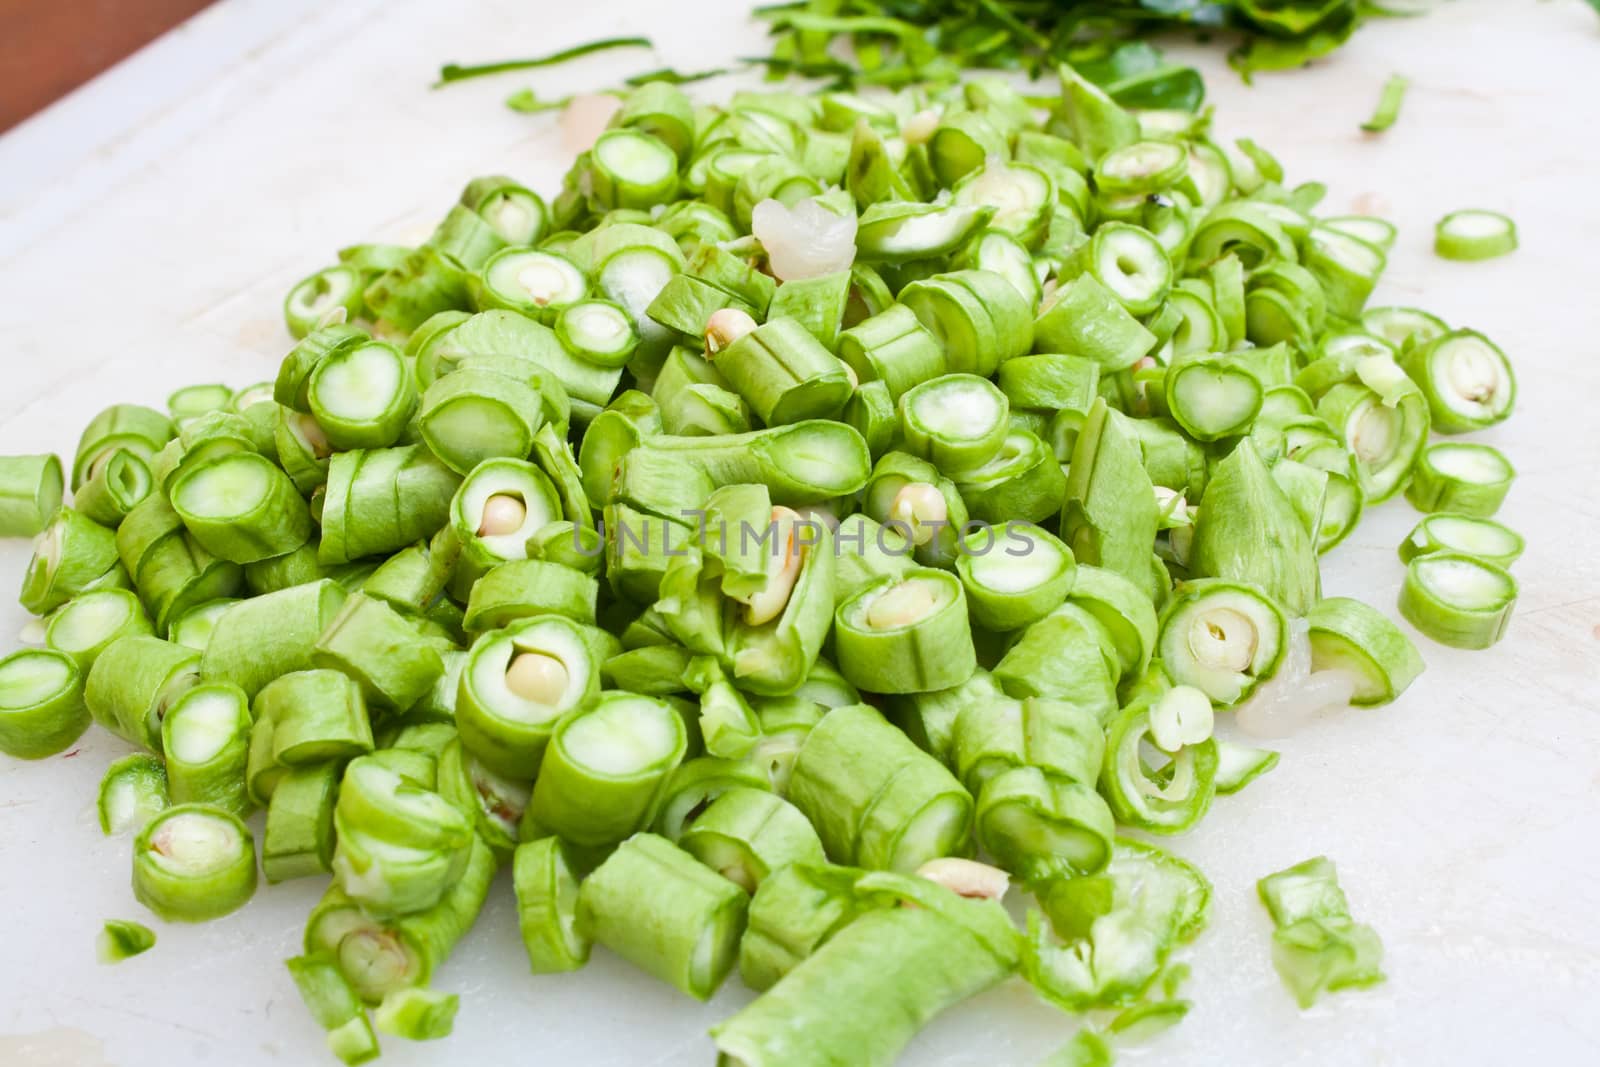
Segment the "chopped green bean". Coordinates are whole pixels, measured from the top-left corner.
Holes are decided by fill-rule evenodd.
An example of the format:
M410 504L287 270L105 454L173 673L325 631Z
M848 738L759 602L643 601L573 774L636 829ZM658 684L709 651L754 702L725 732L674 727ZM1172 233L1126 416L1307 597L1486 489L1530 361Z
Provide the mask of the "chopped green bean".
M1441 513L1425 517L1399 547L1400 559L1407 563L1420 556L1441 552L1461 553L1508 569L1520 557L1524 549L1524 539L1514 531L1492 520L1465 515Z
M117 541L112 531L69 507L62 507L55 514L39 540L25 575L20 600L24 608L35 615L47 615L79 595L95 589L127 586L128 576L119 565Z
M31 537L43 531L53 515L59 510L62 501L63 479L61 462L54 454L0 457L0 537Z
M516 850L513 868L520 929L533 974L557 973L579 969L588 961L591 939L578 926L579 881L566 847L558 838L547 837L520 845Z
M25 649L0 660L0 751L22 759L41 759L61 752L75 743L88 727L91 718L84 701L84 672L71 656L51 649Z
M919 749L868 706L856 705L834 709L810 732L796 760L789 786L789 799L810 819L832 859L881 869L912 871L931 858L959 853L969 839L972 799L942 765Z
M734 965L745 920L747 897L738 886L710 870L668 840L647 833L635 835L619 847L578 889L577 930L648 972L699 1000L708 1000Z
M97 803L98 818L103 833L108 836L131 831L136 833L169 805L165 765L160 758L146 753L134 753L117 760L108 767L100 784Z
M1380 967L1383 953L1378 936L1370 927L1353 921L1333 864L1322 856L1262 878L1257 885L1259 896L1274 920L1273 959L1275 968L1302 1008L1309 1008L1322 992L1374 986L1385 980Z
M1445 551L1415 557L1409 563L1399 599L1401 614L1416 628L1437 642L1459 648L1482 649L1499 642L1509 624L1518 594L1518 584L1510 574L1491 563L1455 552Z
M1363 602L1348 598L1334 597L1320 600L1307 615L1313 670L1339 669L1348 672L1357 682L1350 703L1360 706L1387 704L1397 698L1423 671L1425 662L1409 638L1385 616Z
M616 844L650 824L657 812L666 783L688 747L684 724L670 705L658 700L623 692L612 692L559 721L550 737L528 812L529 820L549 833L555 833L578 848L598 848Z
M1457 433L1487 428L1508 418L1515 399L1517 385L1509 362L1504 354L1484 336L1471 331L1453 331L1414 344L1404 350L1400 363L1425 395L1435 431L1443 433Z
M492 769L515 778L532 779L538 771L551 736L561 716L592 701L600 691L600 664L578 625L567 618L546 615L523 620L483 635L473 646L462 672L455 717L465 747Z
M1450 512L1487 519L1496 512L1510 487L1515 472L1500 451L1486 445L1457 443L1438 443L1423 450L1406 491L1406 499L1423 512Z
M246 765L252 722L248 698L241 689L224 683L192 687L174 702L162 720L162 751L165 759L169 795L174 804L208 804L241 818L249 813L251 805L246 790Z
M333 760L289 769L274 785L268 806L261 855L262 872L270 883L331 872L334 846L334 804L343 766Z
M1518 247L1517 227L1509 217L1495 212L1477 209L1453 211L1438 222L1436 229L1435 252L1443 258L1454 260L1475 261L1493 258L1508 254Z
M387 994L372 1016L373 1025L383 1032L414 1041L438 1040L451 1035L460 998L455 994L442 994L423 989L409 988Z
M255 892L257 880L254 846L250 831L234 815L205 804L188 804L169 808L154 817L138 834L134 843L133 884L135 895L150 910L167 921L198 922L218 918L241 908Z

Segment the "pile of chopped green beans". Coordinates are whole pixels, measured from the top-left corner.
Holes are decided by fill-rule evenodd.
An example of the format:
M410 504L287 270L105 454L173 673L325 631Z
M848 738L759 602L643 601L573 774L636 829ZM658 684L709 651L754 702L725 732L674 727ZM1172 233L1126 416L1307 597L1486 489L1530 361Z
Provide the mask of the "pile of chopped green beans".
M1272 733L1321 708L1393 702L1424 668L1406 631L1359 600L1322 597L1318 558L1351 534L1366 508L1400 495L1428 514L1400 550L1408 569L1399 609L1422 634L1462 648L1492 645L1511 616L1521 538L1493 520L1513 472L1495 449L1428 438L1485 429L1511 413L1512 367L1491 340L1414 308L1368 306L1396 231L1379 218L1317 216L1321 185L1287 185L1278 161L1248 140L1226 149L1190 111L1130 111L1066 67L1047 110L996 79L894 95L745 93L712 108L659 81L634 89L550 202L508 177L475 178L422 246L355 245L290 292L284 313L295 342L270 383L181 389L164 410L119 403L90 421L69 466L46 454L0 459L0 531L38 538L21 603L44 621L43 644L0 661L0 750L32 760L63 752L94 722L129 744L100 786L102 829L132 836L134 896L163 921L211 920L245 906L259 882L331 877L289 970L334 1053L350 1064L377 1055L377 1031L419 1041L449 1034L459 1002L431 987L508 863L532 972L574 971L598 943L694 998L710 998L733 969L761 996L711 1032L726 1067L886 1064L940 1010L1019 973L1065 1011L1115 1010L1053 1062L1109 1062L1110 1048L1178 1021L1188 1009L1178 951L1205 926L1211 886L1191 864L1126 832L1179 835L1276 764L1278 753L1219 736L1219 724ZM1377 936L1351 919L1326 860L1264 880L1278 964L1298 998L1379 980ZM104 931L108 960L148 948L150 932L119 920ZM1014 879L1036 902L1023 932L999 903Z

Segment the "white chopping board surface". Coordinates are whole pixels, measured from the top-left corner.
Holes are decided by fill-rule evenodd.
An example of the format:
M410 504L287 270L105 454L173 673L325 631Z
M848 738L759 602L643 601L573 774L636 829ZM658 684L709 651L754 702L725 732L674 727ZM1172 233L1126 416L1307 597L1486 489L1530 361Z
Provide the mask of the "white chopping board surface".
M1510 353L1521 380L1516 418L1479 438L1506 450L1521 474L1500 516L1528 536L1518 617L1493 651L1466 654L1421 642L1431 670L1393 707L1345 714L1282 742L1283 763L1172 845L1214 880L1212 924L1192 950L1191 1016L1148 1048L1147 1062L1236 1065L1590 1063L1600 1032L1600 567L1594 555L1600 521L1600 319L1595 262L1600 243L1600 142L1592 128L1600 87L1600 20L1579 0L1457 0L1420 19L1373 23L1328 62L1247 88L1222 66L1220 50L1176 49L1205 68L1223 135L1252 136L1282 157L1291 179L1327 182L1327 212L1382 212L1402 227L1377 303L1415 304L1487 333ZM517 116L499 102L524 84L554 96L665 63L693 71L765 50L743 0L401 3L235 0L220 5L0 141L0 452L71 451L82 423L111 401L158 403L179 384L218 379L237 386L272 377L288 342L278 309L287 286L356 240L419 240L472 175L505 171L550 194L569 163L554 116ZM95 731L70 755L30 764L0 758L0 1065L331 1064L280 962L294 953L321 880L264 888L243 912L199 928L159 924L156 949L115 969L95 965L94 937L106 917L149 919L128 892L128 840L101 837L92 809L100 773L126 746ZM386 1064L504 1063L674 1067L714 1062L705 1029L749 998L733 980L709 1006L695 1003L602 952L577 976L529 977L505 881L435 984L463 995L455 1036L432 1046L385 1041ZM1336 859L1355 914L1383 935L1389 983L1297 1012L1269 965L1269 923L1253 892L1258 877L1321 852ZM914 1067L1033 1065L1075 1027L1015 981L942 1017L903 1058ZM1359 595L1392 614L1402 571L1394 549L1417 518L1401 500L1370 513L1355 536L1323 561L1327 593ZM501 59L622 33L653 36L659 55L622 51L550 71L429 91L439 62ZM1509 212L1521 226L1518 254L1478 265L1442 262L1430 253L1433 222L1467 205ZM1385 77L1398 70L1414 83L1399 125L1378 139L1360 133ZM0 573L19 583L27 546L0 546ZM17 634L25 616L11 603L0 610L0 634ZM695 87L702 98L724 95L751 77Z

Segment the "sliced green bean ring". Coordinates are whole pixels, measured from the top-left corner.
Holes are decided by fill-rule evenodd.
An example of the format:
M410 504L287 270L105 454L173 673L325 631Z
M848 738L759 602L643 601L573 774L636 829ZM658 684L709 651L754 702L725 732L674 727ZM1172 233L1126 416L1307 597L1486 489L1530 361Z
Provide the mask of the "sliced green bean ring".
M426 911L383 922L363 913L337 885L331 886L308 920L304 944L308 953L324 953L336 960L341 971L365 1002L376 1003L394 990L424 985L480 912L496 870L493 853L485 843L474 842L466 867L440 903Z
M1407 500L1420 511L1457 513L1487 519L1497 511L1511 485L1515 472L1502 453L1488 445L1446 442L1432 445L1423 450L1405 493Z
M45 616L83 592L99 587L129 584L125 576L119 581L109 581L107 576L118 569L119 550L116 537L110 530L69 507L63 507L57 511L36 543L25 574L19 602L34 615Z
M1399 554L1402 561L1408 563L1415 558L1436 553L1455 553L1473 557L1504 568L1509 568L1521 555L1525 546L1524 539L1513 530L1493 520L1465 515L1441 513L1425 517L1399 546Z
M1042 618L1061 604L1072 588L1077 571L1071 551L1059 540L1042 529L1024 522L974 530L964 536L955 568L964 587L973 622L985 629L1002 632L1020 629Z
M242 600L230 598L221 598L201 603L173 616L168 625L168 641L205 653L217 623L224 614Z
M1304 249L1304 265L1321 284L1329 313L1341 318L1356 319L1362 312L1386 265L1386 256L1383 249L1357 237L1318 225L1314 226Z
M1435 250L1440 257L1453 260L1475 261L1493 258L1508 254L1518 248L1518 237L1516 225L1508 216L1495 212L1478 209L1465 209L1448 214L1436 225Z
M1516 384L1510 363L1502 351L1482 335L1471 331L1455 331L1408 350L1402 357L1402 366L1421 388L1427 399L1435 430L1441 433L1460 433L1489 427L1507 419L1515 401Z
M0 457L0 537L31 537L41 532L61 506L64 483L61 461L54 454Z
M1498 642L1509 625L1518 594L1518 583L1509 573L1491 563L1450 551L1416 557L1409 563L1398 601L1402 615L1418 630L1439 643L1462 649L1485 649Z
M1159 651L1163 666L1177 684L1196 687L1221 706L1236 704L1277 671L1287 649L1288 627L1282 610L1253 585L1219 579L1202 579L1181 584L1162 614Z
M306 766L332 759L347 760L373 750L373 741L368 711L358 682L337 670L319 669L284 674L261 689L254 702L257 719L270 721L272 759L274 764L286 767Z
M1384 219L1372 216L1358 215L1352 215L1319 219L1319 225L1354 237L1387 252L1394 244L1398 233L1396 226Z
M1006 870L1027 879L1094 874L1104 869L1111 859L1115 826L1110 810L1089 783L1071 781L1024 765L1003 771L983 785L977 804L976 825L980 843Z
M1263 393L1261 381L1238 361L1205 355L1193 355L1173 361L1165 376L1165 404L1171 415L1191 437L1204 443L1240 434L1254 421L1261 408Z
M40 759L63 751L78 739L89 726L90 716L84 702L83 672L75 661L64 653L48 649L25 649L0 660L0 751L21 759Z
M85 683L85 701L96 722L132 743L157 752L161 739L161 720L174 701L198 681L200 653L150 636L132 635L116 639L98 655Z
M1142 675L1149 665L1158 647L1160 623L1154 606L1145 590L1123 575L1095 566L1081 565L1076 570L1072 587L1067 599L1097 620L1110 636L1119 656L1123 677Z
M888 694L927 692L961 684L976 670L976 660L962 582L949 572L920 568L870 586L839 606L836 613L835 643L840 670L851 683L866 691Z
M861 214L856 237L857 250L864 261L896 263L942 256L958 247L987 224L993 213L992 208L960 203L928 204L909 202L886 202L869 205Z
M845 366L795 318L774 318L757 328L753 320L737 311L725 310L714 314L706 327L707 349L714 352L715 367L769 427L796 423L809 419L836 417L853 390ZM731 325L732 333L722 334Z
M993 161L965 177L953 190L953 202L992 209L993 213L988 225L1016 238L1028 246L1036 247L1044 239L1055 197L1055 191L1050 180L1040 168L1023 162Z
M248 814L251 806L246 789L247 756L252 724L249 702L240 688L227 683L195 686L174 702L162 721L162 750L167 766L168 793L175 804L210 804L241 818Z
M1131 368L1158 346L1158 338L1124 307L1117 295L1091 273L1081 273L1046 297L1039 307L1035 324L1035 345L1045 351L1078 354L1094 360L1105 374Z
M678 161L675 152L658 138L636 130L615 129L602 134L589 153L590 163L591 195L596 202L608 208L649 208L674 200L678 185Z
M140 405L120 404L106 409L92 419L80 438L72 468L71 487L75 490L91 477L100 463L118 448L126 449L148 460L174 437L174 428L167 414Z
M1427 344L1449 332L1449 327L1442 319L1428 312L1415 308L1391 306L1366 309L1361 318L1362 327L1385 340L1398 351Z
M181 429L185 423L210 412L233 410L234 391L224 384L201 384L184 387L170 394L167 401L167 407L176 425Z
M579 881L567 848L557 837L547 837L518 846L513 862L513 877L520 930L533 974L546 974L578 970L589 959L591 948L590 939L577 928Z
M346 795L341 789L334 816L335 848L331 864L336 884L370 916L388 921L439 907L459 881L475 846L489 847L472 834L472 827L465 814L446 801L440 810L467 842L463 847L417 848L394 839L367 833L340 810Z
M107 769L100 783L97 799L98 820L103 833L110 836L129 831L138 832L154 817L168 807L169 802L165 764L160 757L141 752L131 754L113 762Z
M790 803L764 789L738 788L720 795L685 831L679 843L684 850L746 891L753 894L771 873L791 863L821 864L827 862L818 834L803 814Z
M333 818L336 794L344 767L333 760L291 770L280 778L271 791L261 849L262 872L270 884L332 872L332 852L335 846Z
M374 756L363 756L351 761L346 768L340 784L337 812L342 821L362 834L396 842L421 850L453 850L462 848L468 843L471 827L461 812L436 791L417 784L384 764Z
M1363 602L1349 598L1331 597L1319 601L1308 615L1312 670L1343 670L1355 680L1356 686L1350 703L1357 706L1376 706L1392 702L1421 674L1425 666L1423 659L1409 638L1383 614Z
M1031 430L1013 428L1008 432L1000 449L991 459L978 467L953 470L951 476L973 519L997 524L1012 520L1038 523L1054 518L1060 511L1066 492L1066 476L1051 446ZM1015 428L1017 413L1013 412L1011 424Z
M480 282L474 288L474 303L480 311L498 308L515 310L545 321L552 321L561 310L576 304L588 295L588 283L582 271L571 259L553 252L519 248L507 248L495 254L483 265Z
M737 886L709 870L684 851L663 838L647 833L630 838L580 885L577 929L642 969L699 1000L708 1000L734 965L749 899Z
M941 469L969 469L981 466L1000 451L1009 430L1009 400L991 381L973 374L947 374L912 388L900 398L901 428L907 451L925 458Z
M1392 404L1385 402L1384 397L1361 383L1345 382L1328 391L1318 403L1317 414L1340 433L1355 461L1362 491L1367 503L1379 503L1400 491L1426 442L1430 422L1428 405L1418 390L1402 390L1396 393Z
M419 423L420 434L434 454L450 468L463 476L486 459L501 457L523 458L531 454L533 437L547 416L542 390L529 381L480 367L466 366L438 378L423 395Z
M96 473L74 494L74 507L88 517L105 525L114 527L120 524L130 511L154 490L155 482L150 466L137 454L124 449L117 449L97 467Z
M318 426L335 451L387 447L398 442L417 407L418 397L406 362L396 347L378 341L342 347L319 362L311 375L307 388L308 404Z
M225 916L243 906L255 892L257 877L253 838L240 819L218 808L198 803L168 808L143 828L134 843L133 884L135 896L154 913L167 921L200 922Z
M549 212L543 199L531 190L503 177L477 178L463 190L462 203L475 210L508 245L520 246L536 244L549 226Z
M605 693L590 706L567 715L556 725L539 772L527 816L534 824L582 849L615 845L651 822L669 777L688 747L683 718L664 701L622 692Z
M321 270L303 279L291 289L284 302L284 315L291 336L298 339L325 325L360 317L365 309L363 294L365 280L359 271L350 266L340 265Z
M68 655L86 675L100 653L119 637L140 635L153 636L154 628L136 594L130 590L117 588L97 590L80 595L51 616L45 631L45 646Z
M557 336L571 353L589 363L606 368L622 367L631 359L641 340L638 330L622 306L609 300L580 300L561 309L554 326Z
M1149 702L1138 702L1121 711L1108 727L1105 762L1100 781L1117 822L1157 834L1180 834L1195 825L1208 809L1213 798L1219 760L1216 741L1211 735L1213 725L1208 693L1181 683ZM1165 762L1152 768L1145 759L1153 751Z
M1159 192L1179 183L1187 173L1189 166L1188 153L1182 145L1166 140L1137 141L1105 155L1094 166L1095 185L1104 195L1119 196L1134 194L1148 195Z
M977 235L962 249L953 262L958 268L985 270L1003 277L1019 292L1030 307L1037 306L1042 296L1042 283L1032 255L1027 247L1018 237L998 229L991 228Z
M310 540L313 522L303 499L285 474L264 456L240 451L186 472L172 485L172 506L196 540L217 557L237 563L251 563L290 553Z
M545 527L563 517L559 496L546 475L534 464L519 459L486 459L470 472L457 491L451 505L451 523L464 549L455 575L458 585L475 581L485 571L501 562L527 559L528 541ZM459 599L468 599L464 591Z
M1066 268L1091 273L1132 314L1139 316L1154 312L1168 294L1173 278L1173 268L1165 250L1154 236L1138 226L1112 222L1100 226L1090 241L1079 249Z
M900 293L900 301L911 309L944 349L946 361L951 371L988 377L1006 360L1027 353L1034 344L1033 308L1004 277L985 270L961 270L910 283Z
M938 341L904 304L894 304L839 334L838 355L852 369L861 383L882 380L896 400L913 386L944 373L947 369L944 354Z
M537 772L555 725L562 715L592 700L599 693L599 665L575 622L557 617L541 617L514 623L509 629L487 633L474 644L461 677L455 715L464 746L490 769L510 777L532 779Z

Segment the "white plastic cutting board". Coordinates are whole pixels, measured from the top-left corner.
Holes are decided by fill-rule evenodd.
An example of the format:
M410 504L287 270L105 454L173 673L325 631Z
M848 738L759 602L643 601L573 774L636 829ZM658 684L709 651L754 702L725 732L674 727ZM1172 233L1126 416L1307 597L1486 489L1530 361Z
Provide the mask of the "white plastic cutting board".
M1501 516L1527 534L1520 611L1508 638L1489 653L1460 653L1423 643L1431 671L1396 705L1323 723L1283 743L1282 766L1238 796L1221 800L1198 832L1173 844L1214 879L1213 922L1192 952L1191 1017L1149 1049L1149 1062L1234 1065L1592 1063L1600 1038L1600 568L1593 555L1600 538L1600 194L1600 19L1580 0L1457 0L1423 18L1370 25L1331 61L1248 89L1222 67L1219 52L1184 49L1206 68L1224 135L1252 135L1281 156L1293 180L1325 180L1329 210L1383 212L1402 227L1377 303L1419 304L1496 338L1517 364L1521 390L1516 418L1482 438L1505 449L1521 473ZM763 50L742 0L400 3L231 0L0 140L0 452L69 451L88 416L113 400L158 403L174 386L209 379L240 385L271 377L288 343L277 308L288 285L358 239L419 240L471 175L505 171L553 193L567 164L555 117L513 115L499 101L524 84L552 96L664 63L695 71ZM28 765L0 758L0 1065L296 1065L330 1062L279 961L295 952L304 916L321 888L307 881L262 891L241 914L197 929L161 925L155 950L115 969L95 965L94 936L105 917L148 918L127 891L128 842L101 838L91 808L101 770L124 746L95 731L73 755ZM463 995L455 1036L431 1047L386 1041L385 1063L674 1066L712 1063L705 1027L746 1002L736 981L703 1007L601 953L576 977L527 976L505 884L436 982ZM1298 1013L1269 967L1267 919L1253 896L1257 877L1320 852L1335 857L1356 915L1382 932L1390 983ZM1033 1065L1074 1027L1015 982L941 1018L903 1060L914 1067ZM1393 549L1417 518L1402 500L1380 508L1325 563L1327 591L1362 596L1391 612L1402 571ZM503 59L624 32L652 35L660 53L615 53L566 68L429 91L439 62ZM1511 212L1522 228L1522 251L1486 265L1448 264L1429 252L1434 220L1466 205ZM1359 132L1385 77L1398 70L1414 80L1400 123L1380 139ZM19 582L26 546L0 547L0 574ZM13 604L0 609L0 634L17 634L24 617ZM696 88L702 96L732 92L728 79Z

